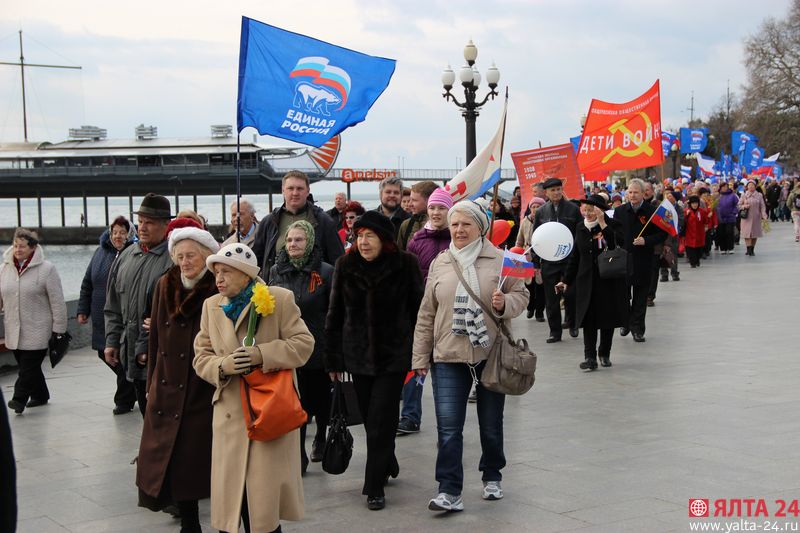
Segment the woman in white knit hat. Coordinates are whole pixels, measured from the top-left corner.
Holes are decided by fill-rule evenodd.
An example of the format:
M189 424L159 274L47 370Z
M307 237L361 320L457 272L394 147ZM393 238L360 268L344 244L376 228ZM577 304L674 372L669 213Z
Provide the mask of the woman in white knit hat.
M210 497L210 487L213 387L198 377L191 365L194 356L193 341L199 330L203 301L217 293L213 274L206 268L206 258L218 250L220 246L209 232L195 227L183 227L170 232L168 247L174 266L159 279L155 288L151 313L148 352L147 385L148 397L137 465L136 483L139 489L139 505L157 512L172 504L180 508L182 532L201 532L198 516L198 500Z
M314 339L302 319L292 291L277 287L267 287L257 275L260 269L253 251L242 243L231 243L207 258L206 263L215 276L218 294L206 300L203 306L200 330L195 340L194 367L199 376L216 387L213 397L213 446L211 468L211 524L214 529L230 532L239 531L240 516L244 521L246 530L255 532L280 531L280 520L298 520L303 517L304 505L300 450L300 432L297 428L268 441L249 440L240 391L241 375L256 367L266 374L280 369L295 369L304 365L313 352ZM254 296L258 315L253 344L243 342L247 332Z

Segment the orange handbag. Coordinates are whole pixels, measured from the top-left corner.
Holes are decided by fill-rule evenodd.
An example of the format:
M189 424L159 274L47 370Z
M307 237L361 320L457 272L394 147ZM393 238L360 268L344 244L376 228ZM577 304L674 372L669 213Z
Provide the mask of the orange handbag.
M247 431L249 439L259 441L270 441L288 433L302 426L307 420L307 414L303 409L293 379L293 370L288 369L265 373L260 369L256 369L249 374L240 376L240 387L242 404Z

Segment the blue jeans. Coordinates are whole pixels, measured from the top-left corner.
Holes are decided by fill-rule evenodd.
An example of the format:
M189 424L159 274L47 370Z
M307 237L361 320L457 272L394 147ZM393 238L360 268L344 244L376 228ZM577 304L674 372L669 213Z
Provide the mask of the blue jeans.
M433 389L438 435L438 451L436 465L436 479L439 483L439 492L455 495L461 495L463 486L463 429L465 421L468 398L473 381L469 366L464 363L434 363L432 367ZM501 470L506 464L503 448L503 416L505 396L485 389L480 384L476 387L477 393L477 410L482 454L479 463L483 481L500 481L502 477ZM483 361L475 369L479 380L485 365Z
M422 408L422 398L423 386L417 383L417 377L413 376L403 387L402 392L402 404L401 419L406 418L419 425L421 424Z

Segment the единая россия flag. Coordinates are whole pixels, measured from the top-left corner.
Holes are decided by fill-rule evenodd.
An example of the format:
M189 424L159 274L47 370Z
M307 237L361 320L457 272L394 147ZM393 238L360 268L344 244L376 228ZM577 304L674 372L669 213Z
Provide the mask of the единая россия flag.
M260 133L318 147L343 130L364 120L370 108L387 87L395 69L395 60L371 56L268 25L243 16L241 34L238 85L237 118L238 132L251 125Z

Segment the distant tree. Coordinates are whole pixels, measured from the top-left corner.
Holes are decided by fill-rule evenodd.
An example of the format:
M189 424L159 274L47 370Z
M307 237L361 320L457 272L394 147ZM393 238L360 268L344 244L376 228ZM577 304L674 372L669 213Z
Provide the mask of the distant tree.
M800 0L792 0L786 19L767 18L756 33L745 40L745 53L744 64L747 71L748 79L741 104L743 126L760 138L758 142L770 152L781 151L794 167L800 152Z

